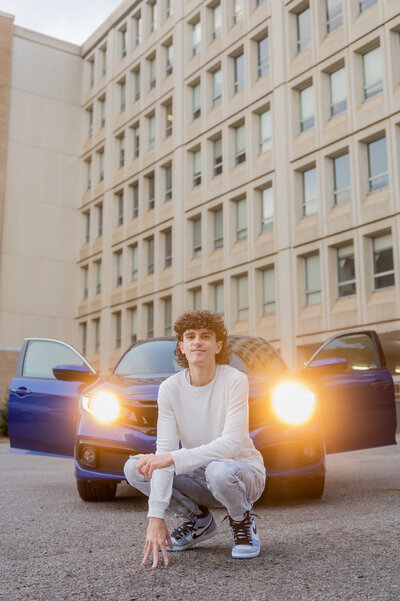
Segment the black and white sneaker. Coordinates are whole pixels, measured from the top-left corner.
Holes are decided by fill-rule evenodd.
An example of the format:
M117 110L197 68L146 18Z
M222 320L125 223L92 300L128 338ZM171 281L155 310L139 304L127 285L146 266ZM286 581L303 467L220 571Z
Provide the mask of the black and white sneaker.
M171 540L173 545L172 550L167 543L166 548L170 551L182 551L187 549L216 535L217 533L217 526L211 513L206 509L200 516L196 516L191 520L185 522L171 533Z
M229 516L228 516L234 539L234 545L232 549L232 558L256 558L260 553L260 546L255 519L253 514L248 510L241 521L235 521Z

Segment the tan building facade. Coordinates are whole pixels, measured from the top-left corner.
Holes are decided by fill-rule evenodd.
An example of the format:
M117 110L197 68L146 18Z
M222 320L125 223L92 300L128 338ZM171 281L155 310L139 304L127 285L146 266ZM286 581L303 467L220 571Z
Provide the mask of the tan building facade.
M2 299L3 331L16 330L0 344L17 347L28 334L56 337L73 342L97 368L107 371L133 339L170 334L174 319L185 309L203 307L222 312L232 334L246 333L268 337L291 365L300 364L326 339L340 330L359 328L375 328L384 340L393 371L400 362L399 144L400 140L400 11L397 0L223 1L127 0L78 48L54 40L42 43L65 64L59 71L58 112L69 106L58 140L64 150L62 172L69 184L55 222L42 225L41 233L50 231L47 257L58 256L54 272L61 273L52 302L46 297L27 309L32 318L12 326L11 313ZM57 67L45 60L41 78L44 87ZM33 48L44 36L24 32ZM31 284L41 291L52 278L39 284L31 269ZM25 69L22 53L14 61L16 71ZM60 172L52 169L51 180L60 184ZM46 120L50 113L37 107L37 115ZM2 282L15 277L2 268ZM17 181L16 174L7 172L7 182ZM6 297L17 298L18 285ZM42 203L38 188L34 197ZM50 262L43 271L50 275Z

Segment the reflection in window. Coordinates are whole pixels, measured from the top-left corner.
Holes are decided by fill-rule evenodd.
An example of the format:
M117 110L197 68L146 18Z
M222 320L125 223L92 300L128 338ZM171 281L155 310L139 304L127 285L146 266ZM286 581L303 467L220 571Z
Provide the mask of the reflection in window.
M353 243L337 248L337 261L338 283L338 294L339 298L356 294L355 260Z
M349 153L346 153L337 157L332 160L333 166L334 192L334 206L340 205L350 201L351 197L350 163Z
M305 287L306 305L309 306L321 303L322 298L321 289L320 260L319 252L305 258Z
M302 171L302 217L312 216L318 212L318 192L317 171L315 167L308 170Z
M330 116L333 117L347 110L347 99L346 76L345 68L342 67L329 74L330 92Z
M386 138L384 137L367 144L368 162L368 190L370 194L378 190L388 187L389 182L387 158L386 143Z
M262 271L263 300L263 315L265 316L275 314L276 308L275 278L275 270L273 266Z
M28 344L24 359L22 376L25 377L55 379L53 372L53 367L64 365L76 365L80 366L84 365L84 361L77 354L74 350L60 343L54 341L36 340L31 340ZM86 322L80 324L82 332L82 345L84 353L86 352Z
M334 339L327 343L321 351L320 350L315 358L318 361L335 358L348 360L346 372L362 371L370 369L375 369L377 366L374 348L372 338L367 334L347 334Z
M373 238L373 260L374 282L374 289L377 290L389 287L394 286L395 282L393 256L392 236L390 232Z
M308 6L306 9L301 12L297 13L296 17L297 33L297 53L303 52L305 50L310 46L311 42L311 33L310 14L310 10Z
M313 127L315 123L314 110L314 91L313 84L299 91L300 109L300 132L303 132Z
M249 320L249 305L248 282L248 276L244 275L236 278L237 290L237 322Z
M382 58L380 45L372 50L362 55L363 63L363 76L364 84L363 88L364 92L364 101L383 92Z
M339 28L343 25L343 19L342 0L326 0L326 33L329 34Z

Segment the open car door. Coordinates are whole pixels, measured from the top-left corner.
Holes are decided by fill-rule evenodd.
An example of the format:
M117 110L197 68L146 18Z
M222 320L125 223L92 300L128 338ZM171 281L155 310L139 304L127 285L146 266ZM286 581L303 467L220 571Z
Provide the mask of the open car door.
M384 356L378 336L375 331L353 331L332 337L320 347L307 363L304 369L304 374L314 385L320 406L327 452L331 453L386 445L395 444L396 421L395 400L393 380L390 371L386 368Z
M16 373L9 388L9 432L11 448L73 457L77 422L79 415L78 401L82 392L88 385L90 378L94 381L97 373L78 351L66 343L49 339L26 339L21 347ZM55 377L53 369L58 366L74 366L87 372L86 381L60 380Z

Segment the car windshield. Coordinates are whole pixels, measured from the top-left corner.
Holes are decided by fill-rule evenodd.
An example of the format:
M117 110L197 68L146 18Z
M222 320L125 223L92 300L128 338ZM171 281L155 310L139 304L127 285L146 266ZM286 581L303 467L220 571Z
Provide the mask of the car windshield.
M151 340L136 344L126 353L116 367L114 373L121 376L135 378L164 377L178 372L183 369L177 362L174 355L176 340ZM260 338L242 337L228 337L228 344L232 351L230 364L241 371L254 375L261 375L267 372L275 372L287 369L286 365L275 350L264 340Z
M117 366L114 373L121 376L138 378L143 377L161 376L170 375L183 369L176 361L174 354L174 350L176 346L176 340L153 340L140 343L132 347L123 357Z

